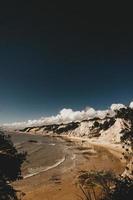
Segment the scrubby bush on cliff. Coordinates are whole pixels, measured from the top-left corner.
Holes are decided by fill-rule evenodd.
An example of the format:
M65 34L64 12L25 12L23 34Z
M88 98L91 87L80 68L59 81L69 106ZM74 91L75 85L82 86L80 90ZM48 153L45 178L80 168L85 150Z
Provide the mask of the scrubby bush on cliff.
M129 108L121 108L121 109L117 111L116 117L121 118L122 118L127 121L128 121L129 125L130 126L126 126L124 127L126 128L122 129L121 134L121 141L123 144L123 156L127 164L125 171L123 174L124 177L127 177L133 179L133 109L132 109L128 107Z
M120 176L117 177L107 172L88 172L84 173L79 177L80 179L81 189L83 193L84 198L81 199L88 200L132 200L133 198L133 109L129 108L122 108L116 111L116 118L120 118L125 120L125 127L121 132L121 141L123 145L123 156L126 162L126 165L124 173ZM108 125L106 122L105 127L105 129ZM98 192L101 191L101 193Z
M67 124L63 126L65 127L59 128L55 131L57 132L55 133L62 134L60 133L71 131L77 128L78 128L79 124L79 122L72 122Z
M116 112L116 116L117 118L121 118L127 120L129 120L133 121L133 109L132 109L129 107L125 108L122 108L118 110L114 111Z
M110 128L115 122L116 121L115 118L109 118L111 119L107 119L102 123L101 123L97 121L95 121L92 127L92 131L94 129L97 129L97 132L103 130L105 131L106 130Z

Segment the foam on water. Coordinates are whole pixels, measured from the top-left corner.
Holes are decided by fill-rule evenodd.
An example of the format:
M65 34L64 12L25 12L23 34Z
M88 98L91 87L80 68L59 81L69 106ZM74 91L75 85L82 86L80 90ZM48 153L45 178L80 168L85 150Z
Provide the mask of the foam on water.
M42 172L44 172L54 168L58 166L64 162L65 161L65 157L63 157L63 158L54 164L54 165L46 167L45 168L41 167L33 169L31 170L36 172L34 172L29 174L28 174L24 176L24 179L34 176Z

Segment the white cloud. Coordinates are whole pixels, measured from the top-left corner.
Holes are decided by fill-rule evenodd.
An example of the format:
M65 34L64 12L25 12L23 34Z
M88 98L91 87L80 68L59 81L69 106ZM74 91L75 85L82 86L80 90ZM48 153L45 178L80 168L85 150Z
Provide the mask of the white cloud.
M87 119L92 118L96 117L96 110L94 108L88 107L85 109L85 112L86 118L89 118Z
M123 104L112 104L110 108L111 108L112 111L118 110L122 108L126 108L127 107Z
M133 102L130 102L130 103L129 107L133 109Z
M87 107L83 110L79 111L75 111L69 108L63 108L57 115L48 117L41 117L40 119L30 120L22 122L15 122L11 124L4 124L4 126L15 127L23 127L34 126L38 125L51 124L66 123L74 121L80 121L90 119L97 117L102 119L106 117L106 116L110 116L111 117L115 115L115 110L117 110L121 108L126 108L126 106L122 104L112 104L110 107L110 109L104 110L95 110L95 109L91 107ZM133 102L131 102L129 106L133 108Z
M99 117L101 119L105 118L107 116L108 112L108 110L98 110L97 113L97 117Z
M90 107L89 107L84 110L80 111L74 111L71 109L67 109L65 108L60 111L56 116L44 117L41 118L36 120L30 120L22 122L15 122L11 124L4 124L4 126L17 127L25 127L39 125L48 124L65 123L71 122L74 121L81 121L87 119L91 119L95 117L104 118L109 112L108 110L102 111L99 110L97 111L94 109Z

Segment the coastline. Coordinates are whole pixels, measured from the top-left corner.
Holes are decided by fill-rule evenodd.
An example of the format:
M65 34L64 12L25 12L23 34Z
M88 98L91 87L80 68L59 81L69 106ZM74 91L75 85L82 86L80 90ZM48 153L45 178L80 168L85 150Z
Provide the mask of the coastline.
M120 159L121 162L124 163L126 162L122 159L123 147L122 149L122 144L118 143L120 144L117 144L106 142L105 141L101 142L100 140L96 139L92 139L80 137L69 136L65 135L60 135L62 136L56 136L61 138L67 140L69 140L75 142L80 142L80 145L84 147L88 147L89 149L90 145L98 147L102 147L106 149L119 159ZM56 137L55 135L54 137Z
M48 133L44 135L43 133L33 133L15 132L16 133L26 134L33 135L40 135L46 137L44 136L55 137L60 138L64 140L76 142L80 142L80 145L84 147L90 147L90 145L92 145L98 147L102 147L106 149L119 159L122 163L125 163L125 160L122 159L122 155L123 151L122 144L118 143L117 144L99 140L99 138L97 139L91 138L93 139L83 137L79 137L67 135L60 135Z
M43 172L45 172L49 170L57 167L62 164L65 160L66 159L64 156L63 158L54 164L55 165L49 166L36 172L28 174L23 177L25 179L32 177L39 174Z
M82 171L95 170L107 170L113 168L117 174L121 173L123 170L122 164L118 158L108 151L107 145L106 147L101 146L97 144L94 144L94 140L92 143L86 138L76 137L72 137L64 135L49 135L37 134L44 137L47 136L52 137L56 137L62 140L66 141L67 147L74 150L71 151L71 155L77 155L74 159L70 157L71 165L61 164L55 167L50 170L40 172L29 177L18 181L14 182L14 186L17 190L21 190L25 193L24 200L33 200L36 196L36 200L42 200L42 199L46 200L50 199L57 200L59 199L66 200L70 199L77 200L77 194L82 196L82 194L77 184L77 179L79 175ZM94 146L99 147L101 154L100 155L104 152L108 152L102 157L96 157L94 153L88 154L85 153L92 150L90 149ZM33 135L38 135L36 134L30 134ZM88 151L86 149L84 148L88 148ZM87 159L85 158L89 155ZM106 161L106 165L104 164Z

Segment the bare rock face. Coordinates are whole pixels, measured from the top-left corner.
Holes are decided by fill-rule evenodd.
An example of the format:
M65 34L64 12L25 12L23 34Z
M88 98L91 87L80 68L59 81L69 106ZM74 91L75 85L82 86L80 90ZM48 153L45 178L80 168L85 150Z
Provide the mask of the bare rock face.
M105 131L103 130L101 131L101 135L100 140L106 141L110 143L120 143L121 141L121 131L125 129L125 127L131 128L130 127L130 126L129 122L128 122L123 119L117 118L114 124L106 130Z
M121 135L120 134L121 130L125 128L125 126L129 126L128 122L123 119L118 119L120 118L115 119L114 117L106 117L105 119L101 119L97 118L96 119L86 120L79 122L73 122L66 124L56 124L48 125L33 127L29 127L22 130L20 130L26 133L42 134L44 135L48 134L51 135L55 134L56 135L66 135L72 137L77 137L90 138L94 138L103 141L114 143L119 143Z
M114 111L116 112L115 116L111 117L107 116L103 119L97 118L86 120L74 122L72 122L65 124L52 124L39 126L31 127L24 128L21 132L32 134L53 135L65 135L71 137L78 137L88 139L91 141L93 140L96 143L106 144L111 145L111 144L116 145L118 144L124 147L123 152L124 158L127 163L126 169L125 170L123 174L123 176L128 176L128 177L133 179L133 109L129 107L125 107L123 108L119 108L121 109Z

